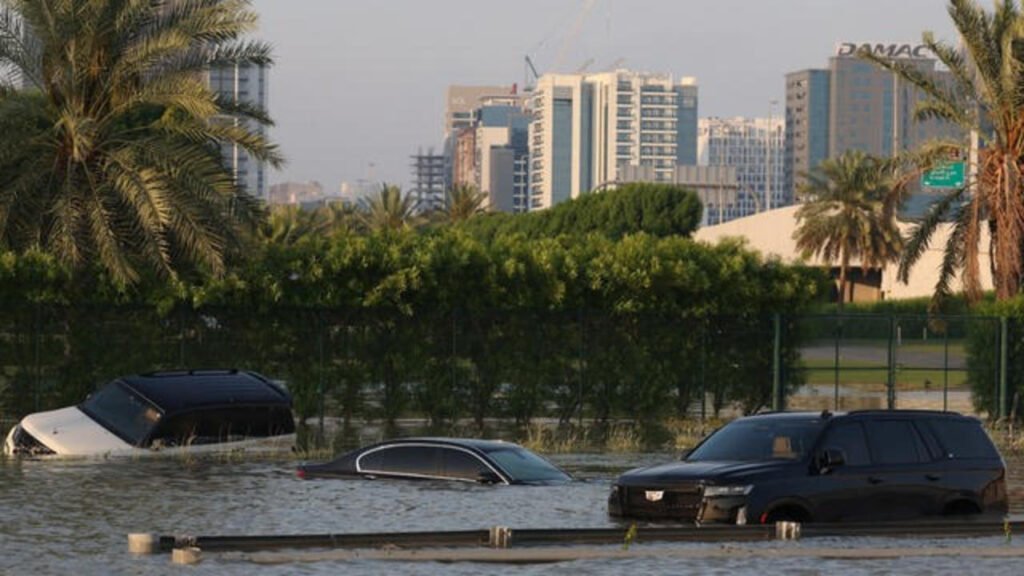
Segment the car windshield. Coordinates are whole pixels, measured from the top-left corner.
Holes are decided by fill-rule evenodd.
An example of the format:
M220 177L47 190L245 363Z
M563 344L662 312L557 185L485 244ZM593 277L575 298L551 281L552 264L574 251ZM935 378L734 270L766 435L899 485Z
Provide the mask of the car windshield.
M755 419L735 421L723 427L709 437L684 459L688 461L750 461L773 460L802 460L811 448L822 426L822 422L814 417L807 419Z
M80 407L85 414L130 444L138 447L146 440L161 417L161 413L154 406L125 387L118 381L104 387L87 399Z
M518 447L510 446L492 449L487 452L488 456L494 461L506 472L511 476L513 481L528 482L569 481L570 477L544 459L529 451Z

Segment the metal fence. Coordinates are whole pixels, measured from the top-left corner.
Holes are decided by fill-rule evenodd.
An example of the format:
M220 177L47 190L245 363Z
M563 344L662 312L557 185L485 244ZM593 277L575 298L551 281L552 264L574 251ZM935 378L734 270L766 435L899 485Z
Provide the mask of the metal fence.
M498 418L521 422L540 417L574 420L657 422L667 418L727 416L766 408L793 409L926 408L1005 416L1016 400L1008 401L1006 373L1014 361L1006 344L1020 329L996 317L842 316L720 316L708 318L672 318L644 314L526 311L485 313L449 312L417 317L389 314L344 315L330 310L175 309L30 306L0 311L0 420L78 402L103 383L119 375L164 369L233 367L255 370L289 385L297 412L307 422L355 418L389 420L412 415L437 423Z
M801 361L797 367L802 385L786 399L788 408L826 408L835 409L906 408L948 410L994 416L1006 415L1006 394L1000 394L1002 379L1001 361L1007 350L1003 346L1005 321L994 317L960 316L806 316L799 318L801 339L799 347Z

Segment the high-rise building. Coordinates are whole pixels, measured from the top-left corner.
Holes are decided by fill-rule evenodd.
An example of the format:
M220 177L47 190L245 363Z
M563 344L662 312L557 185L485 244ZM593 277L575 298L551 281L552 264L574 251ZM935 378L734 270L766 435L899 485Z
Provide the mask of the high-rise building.
M784 142L784 119L780 118L707 118L699 120L698 141L699 164L703 166L722 166L735 168L738 188L735 195L726 204L719 206L715 196L709 198L704 210L705 224L717 224L773 208L777 208L792 203L784 190L783 158Z
M789 199L796 200L795 192L805 179L802 175L808 173L823 160L829 157L830 90L830 74L828 70L806 70L786 75L786 93L784 171L784 190Z
M493 211L512 212L526 211L527 203L527 170L529 116L518 104L504 100L486 102L474 112L472 125L460 129L457 134L453 164L453 183L473 186L487 194L487 208Z
M425 152L421 150L411 157L413 182L412 188L409 193L413 195L416 200L416 207L419 212L430 212L443 208L445 199L446 183L446 156L442 154L436 154L432 148Z
M266 66L246 65L213 68L208 72L208 82L210 87L224 102L243 103L261 110L268 110L268 70ZM263 200L268 200L265 164L254 157L238 146L231 144L222 144L221 149L225 162L231 171L237 183L246 189L250 195ZM230 117L224 120L230 122L244 122L250 131L266 138L266 126Z
M514 85L472 86L452 85L447 88L446 105L443 139L443 152L446 157L445 178L445 187L461 180L466 180L466 174L455 175L460 167L456 166L460 134L466 129L475 127L477 111L487 103L493 105L502 104L522 108L524 96L518 92L518 86ZM464 160L461 169L466 171L467 165Z
M786 109L787 133L785 169L787 194L793 194L800 187L801 175L815 169L822 159L840 156L848 150L860 150L876 156L888 157L900 152L915 149L934 138L963 136L958 128L948 123L935 120L917 121L913 117L917 105L926 97L921 91L875 64L858 56L861 51L868 50L887 58L897 59L942 83L951 81L950 72L936 68L936 61L924 46L911 44L866 44L842 43L829 60L828 69L798 71L786 76Z
M691 77L675 83L670 75L641 73L620 70L597 74L550 74L539 78L530 100L532 119L529 138L530 158L530 210L544 209L599 187L611 185L621 180L619 171L626 166L650 167L655 181L669 182L673 180L676 165L696 165L697 104L697 85Z
M501 86L470 86L451 85L447 89L444 134L445 140L454 135L459 129L469 127L474 124L474 116L477 110L486 102L496 103L500 102L512 105L517 105L523 100L515 85Z

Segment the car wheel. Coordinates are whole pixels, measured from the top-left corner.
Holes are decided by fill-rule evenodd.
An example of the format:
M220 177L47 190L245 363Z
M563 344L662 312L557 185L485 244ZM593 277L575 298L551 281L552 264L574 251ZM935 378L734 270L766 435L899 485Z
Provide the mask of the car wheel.
M811 520L810 514L805 510L797 506L784 506L770 511L766 517L765 524L774 524L778 522L793 522L806 523Z
M975 503L965 500L961 500L947 504L943 512L943 516L953 516L960 517L981 514L981 511Z

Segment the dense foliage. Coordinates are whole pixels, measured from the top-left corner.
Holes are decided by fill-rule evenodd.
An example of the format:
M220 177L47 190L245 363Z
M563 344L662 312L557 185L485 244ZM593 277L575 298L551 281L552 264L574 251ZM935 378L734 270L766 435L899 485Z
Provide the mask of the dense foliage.
M95 384L117 374L164 367L232 365L257 369L289 382L301 417L316 415L323 389L331 413L393 419L408 413L424 414L439 425L456 418L506 416L524 423L537 416L627 418L649 423L686 411L702 392L711 394L716 408L735 402L748 411L770 404L773 313L802 310L824 291L819 273L766 261L735 242L710 247L682 237L656 238L642 233L614 241L602 235L526 240L519 236L502 236L489 245L454 227L422 232L388 230L366 236L344 231L269 240L225 276L192 285L159 284L127 294L106 288L80 293L57 260L33 254L0 257L0 277L11 279L2 293L5 322L3 413L11 414L80 400ZM786 365L796 362L795 348L785 350Z
M494 214L472 219L465 224L466 229L481 238L493 238L501 235L520 234L530 238L537 238L598 233L614 239L640 232L659 237L691 235L699 226L702 215L702 206L696 194L682 187L667 184L632 183L621 185L617 188L585 195L549 209L520 215Z
M271 122L262 109L220 98L204 81L211 69L269 65L270 46L242 38L256 27L256 16L245 0L199 0L184 2L117 0L5 0L0 3L0 148L0 248L22 251L40 247L77 271L98 268L119 284L134 284L152 272L171 279L183 273L223 273L228 255L238 247L261 215L260 203L238 186L221 156L221 145L237 146L257 160L279 165L281 158L255 127Z
M972 399L977 409L986 411L992 415L998 415L999 395L999 357L1001 335L997 317L1005 318L1007 325L1007 414L1017 420L1024 417L1024 345L1024 297L1019 296L1011 299L985 302L975 308L975 323L986 321L993 325L988 329L972 331L967 343L969 378L972 391Z

